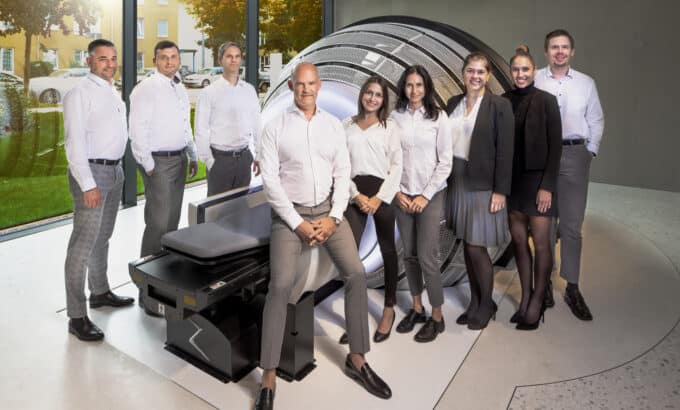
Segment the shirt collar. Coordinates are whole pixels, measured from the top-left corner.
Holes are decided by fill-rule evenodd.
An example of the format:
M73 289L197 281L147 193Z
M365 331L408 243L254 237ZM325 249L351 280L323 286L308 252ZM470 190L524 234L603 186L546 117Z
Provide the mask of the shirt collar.
M174 77L170 78L161 73L157 71L153 74L153 75L161 79L162 80L169 82L171 86L174 86L181 83L181 78L178 73L175 73ZM179 80L179 82L175 83L174 80L175 78Z
M112 84L100 77L91 72L86 77L93 81L96 85L101 86L107 86L111 87L113 85Z
M550 68L550 66L547 66L545 69L546 77L549 78L554 79L554 77ZM573 71L570 66L565 77L572 78L573 78Z
M303 112L293 103L288 108L287 112L290 113L297 113L295 114L302 116L300 117L306 118ZM323 112L324 112L319 106L318 104L317 104L315 113L313 117L315 117L319 114Z

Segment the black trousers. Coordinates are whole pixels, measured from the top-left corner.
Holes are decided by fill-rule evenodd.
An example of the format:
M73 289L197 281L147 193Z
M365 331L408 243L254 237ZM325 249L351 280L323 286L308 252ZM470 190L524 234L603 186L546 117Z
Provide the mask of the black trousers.
M396 303L396 293L398 277L398 264L394 233L395 231L395 217L393 209L390 205L383 202L373 216L377 235L378 242L384 262L385 294L384 307L393 307ZM360 210L358 206L350 204L345 212L345 216L350 225L358 249L364 231L368 215ZM373 176L367 175L356 176L353 180L360 193L369 197L373 196L378 192L383 181L383 179Z

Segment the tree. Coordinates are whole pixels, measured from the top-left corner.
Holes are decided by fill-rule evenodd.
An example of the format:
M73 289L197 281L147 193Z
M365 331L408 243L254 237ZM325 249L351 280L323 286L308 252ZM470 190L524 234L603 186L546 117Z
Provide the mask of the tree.
M264 53L281 52L288 56L303 49L321 37L322 0L261 0L261 31L266 39L263 49Z
M218 56L218 51L221 44L228 41L242 43L245 36L245 20L246 0L184 0L187 7L187 12L195 18L197 22L197 28L206 35L204 45L212 50L214 59L214 65L219 65Z
M24 94L28 96L30 76L30 59L33 36L50 37L52 26L58 26L64 34L70 34L70 29L64 23L64 16L72 16L84 32L95 22L94 12L96 4L90 0L1 0L0 5L0 22L6 23L9 28L0 31L0 37L23 32L25 37L24 70L23 76L24 84Z

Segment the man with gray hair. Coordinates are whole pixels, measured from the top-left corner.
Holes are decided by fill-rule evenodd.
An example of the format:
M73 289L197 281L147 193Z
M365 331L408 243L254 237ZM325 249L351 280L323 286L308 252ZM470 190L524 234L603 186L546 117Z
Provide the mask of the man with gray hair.
M263 369L262 386L255 404L256 409L273 409L276 372L281 354L288 300L295 282L299 256L303 249L315 246L324 246L329 253L345 285L345 314L350 353L346 356L344 371L347 376L355 380L369 392L383 399L389 399L392 393L389 387L369 366L364 357L370 347L368 334L367 295L365 272L349 224L342 218L349 199L350 173L350 160L344 130L339 120L317 106L316 102L321 83L316 67L310 63L302 63L294 69L289 85L294 94L294 104L267 124L263 132L260 157L265 195L273 211L270 241L270 280L264 308L260 364Z
M126 106L112 84L118 65L116 48L112 42L99 38L88 45L87 63L91 72L65 95L63 105L65 136L65 148L68 165L68 182L74 205L73 230L69 241L65 266L65 282L69 331L82 341L94 341L104 339L104 333L88 319L84 288L86 275L90 290L90 308L105 306L119 307L131 305L135 299L118 296L111 292L107 278L108 245L114 226L121 199L124 177L120 161L124 153L127 140Z
M219 48L219 60L223 70L222 76L202 91L196 105L195 124L195 136L199 159L205 162L208 170L208 196L218 194L235 188L249 185L251 178L251 166L256 175L260 174L257 163L253 161L260 129L260 108L257 94L253 86L239 78L242 56L241 48L236 42L226 42Z

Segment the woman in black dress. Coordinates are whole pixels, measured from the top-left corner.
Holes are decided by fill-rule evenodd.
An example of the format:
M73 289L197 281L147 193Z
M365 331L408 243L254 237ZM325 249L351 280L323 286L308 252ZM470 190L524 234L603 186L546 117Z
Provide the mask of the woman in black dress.
M511 101L515 118L515 143L511 194L508 199L509 223L521 285L522 296L518 310L510 320L521 330L531 330L536 329L545 309L543 305L544 294L553 264L553 259L550 244L550 229L553 217L557 217L556 186L561 154L561 119L557 101L554 96L534 87L535 63L526 46L520 46L511 60L511 71L515 89L503 95ZM535 251L533 258L528 241L530 231Z

